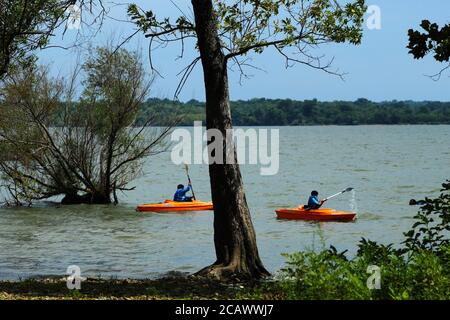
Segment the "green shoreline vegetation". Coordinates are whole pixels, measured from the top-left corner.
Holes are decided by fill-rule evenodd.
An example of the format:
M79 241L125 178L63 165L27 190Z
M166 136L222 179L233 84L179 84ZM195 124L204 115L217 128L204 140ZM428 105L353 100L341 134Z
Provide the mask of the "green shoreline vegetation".
M315 99L311 100L297 101L289 99L274 99L256 98L258 99L231 101L231 109L233 117L233 124L239 126L288 126L311 125L358 125L387 124L391 125L398 124L450 124L450 102L425 101L421 102L409 101L397 101L373 102L362 98L353 102L345 101L321 102ZM201 121L205 123L204 102L193 100L186 102L177 102L167 99L151 98L142 105L138 114L136 124L141 125L150 114L157 115L156 119L165 119L172 118L177 115L182 115L182 120L179 125L186 126L192 126L194 121Z
M414 125L427 124L431 125L450 124L450 102L432 101L395 101L375 102L362 98L352 101L343 101L321 102L316 99L299 101L288 99L277 99L253 98L255 99L231 101L231 109L233 116L233 124L237 126L302 126L325 125ZM179 118L178 126L192 126L195 121L201 121L205 124L205 103L193 99L186 102L175 101L170 99L150 98L139 107L134 124L139 127L145 125L149 117L154 117L153 126L163 126L175 118ZM63 125L60 121L61 117L57 115L53 125L58 127Z

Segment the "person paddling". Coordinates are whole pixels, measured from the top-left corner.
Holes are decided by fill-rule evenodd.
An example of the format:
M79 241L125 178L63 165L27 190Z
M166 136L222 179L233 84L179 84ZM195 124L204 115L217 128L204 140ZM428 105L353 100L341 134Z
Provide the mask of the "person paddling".
M319 209L323 204L323 203L327 201L327 199L324 199L320 200L318 196L319 195L318 191L315 190L311 192L311 195L308 200L308 204L304 206L304 209L308 210L315 209Z
M191 184L190 184L186 187L185 188L183 184L179 184L177 187L177 189L174 195L174 201L179 202L188 202L192 201L193 196L186 196L186 193L192 190Z

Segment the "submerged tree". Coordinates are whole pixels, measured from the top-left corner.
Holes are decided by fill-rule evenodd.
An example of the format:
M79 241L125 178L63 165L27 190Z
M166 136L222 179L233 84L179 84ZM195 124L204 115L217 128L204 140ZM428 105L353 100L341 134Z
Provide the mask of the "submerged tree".
M113 199L117 202L116 191L129 190L128 184L141 173L142 161L148 156L164 151L167 146L166 138L175 122L161 128L151 127L156 117L149 115L142 128L133 127L140 106L147 97L152 80L147 78L138 55L124 50L113 50L109 48L100 48L93 52L83 65L83 69L86 75L83 92L79 102L73 102L76 81L74 77L68 81L50 78L47 69L33 66L24 68L7 77L6 83L2 89L2 100L0 104L0 141L3 149L8 156L0 159L0 170L17 202L21 199L28 201L60 195L64 196L62 202L66 204L79 203L111 203ZM55 123L60 125L56 128L52 127Z
M313 49L322 44L348 42L359 45L362 35L362 26L365 9L364 0L342 3L332 0L235 0L231 1L215 0L191 0L194 18L184 14L174 21L169 18L158 20L152 11L143 11L135 5L129 5L129 14L150 41L150 50L153 43L167 44L176 41L181 42L184 53L186 39L193 38L200 55L186 67L176 93L180 91L192 70L199 61L202 63L206 96L206 119L207 129L218 129L225 138L225 131L232 128L232 122L229 101L228 68L234 66L244 74L243 68L248 64L247 55L251 53L261 53L269 47L278 52L285 61L287 66L297 63L334 74L339 74L331 68L331 61L323 63L321 55L315 55ZM224 165L210 160L209 169L212 198L214 205L214 239L217 259L214 264L200 271L200 274L222 279L239 278L259 278L268 274L260 259L256 243L256 239L245 195L240 171L233 146L227 145L224 137L223 146ZM227 153L232 150L234 163L226 163Z

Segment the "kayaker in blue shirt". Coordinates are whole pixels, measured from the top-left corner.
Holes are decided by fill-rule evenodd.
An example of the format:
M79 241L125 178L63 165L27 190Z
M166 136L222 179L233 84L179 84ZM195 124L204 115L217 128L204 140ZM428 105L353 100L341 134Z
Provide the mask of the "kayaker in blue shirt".
M190 196L186 196L186 193L192 189L190 184L186 187L183 186L185 185L180 184L177 186L177 190L174 195L174 201L181 202L187 202L192 201L192 197Z
M311 192L311 195L308 200L308 203L305 207L304 205L304 209L308 210L313 209L319 209L323 204L326 200L324 199L320 200L318 196L320 194L315 190Z

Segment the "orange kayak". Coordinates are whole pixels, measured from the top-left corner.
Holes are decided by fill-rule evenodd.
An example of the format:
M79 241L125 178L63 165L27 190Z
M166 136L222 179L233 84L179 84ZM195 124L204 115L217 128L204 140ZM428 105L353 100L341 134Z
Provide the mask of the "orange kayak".
M333 209L325 208L308 210L304 210L303 205L296 208L290 208L292 209L284 208L275 210L277 215L277 218L281 219L302 220L328 221L353 221L356 217L356 213L350 212L337 211Z
M195 200L188 202L178 202L171 200L166 200L162 203L152 204L142 204L137 206L136 210L142 212L167 212L190 211L195 211L212 210L213 206L212 202L204 202Z

